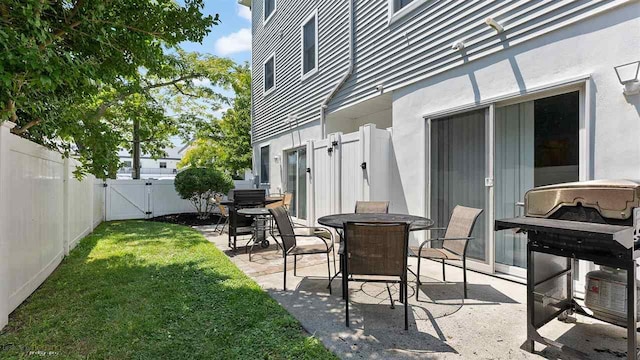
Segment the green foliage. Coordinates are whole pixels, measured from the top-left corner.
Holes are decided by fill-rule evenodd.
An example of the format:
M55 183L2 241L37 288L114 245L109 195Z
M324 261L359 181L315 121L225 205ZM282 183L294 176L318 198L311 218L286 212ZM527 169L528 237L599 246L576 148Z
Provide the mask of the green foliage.
M206 131L202 131L182 160L179 166L207 166L212 164L235 177L242 177L245 170L252 168L251 125L251 75L249 65L237 66L230 77L230 84L235 94L231 108L224 113L221 119L214 121Z
M114 0L106 1L68 0L45 1L39 0L3 0L0 4L0 97L0 121L10 120L17 123L14 133L65 153L77 152L83 165L79 171L89 171L100 177L108 176L119 166L116 152L119 147L130 147L131 118L134 114L140 117L148 153L155 154L168 143L168 137L182 134L210 121L204 110L219 109L227 100L207 86L202 86L203 80L222 87L230 86L227 74L233 64L230 60L184 53L179 50L178 44L185 41L200 42L220 19L202 13L205 0L187 0L178 2L174 0Z
M143 221L105 222L80 243L35 293L12 313L9 324L0 335L0 359L43 358L28 351L56 352L43 357L56 359L336 359L317 339L305 335L299 323L253 281L244 274L220 251L195 230L183 226Z
M211 209L215 206L211 200L214 195L219 193L226 194L235 186L230 176L219 170L212 167L207 168L189 168L182 171L176 175L175 182L175 189L182 198L190 201L196 209L200 218L205 219L209 217Z

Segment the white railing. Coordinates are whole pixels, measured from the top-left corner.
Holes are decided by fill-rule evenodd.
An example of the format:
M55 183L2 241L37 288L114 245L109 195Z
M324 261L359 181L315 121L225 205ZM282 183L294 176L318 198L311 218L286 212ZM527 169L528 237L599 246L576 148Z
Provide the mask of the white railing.
M104 192L101 181L96 180L94 176L87 176L80 181L72 175L78 163L75 159L66 159L60 154L10 133L13 124L7 122L0 125L0 329L7 324L9 314L27 298L52 272L69 252L104 219Z

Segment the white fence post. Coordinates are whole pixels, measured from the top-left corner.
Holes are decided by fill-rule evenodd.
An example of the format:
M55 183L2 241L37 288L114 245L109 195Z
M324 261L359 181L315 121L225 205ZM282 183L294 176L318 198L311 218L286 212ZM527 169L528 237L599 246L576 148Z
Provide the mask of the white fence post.
M16 125L10 122L5 122L0 125L0 329L7 325L10 306L9 305L9 268L8 264L9 256L9 241L7 238L8 231L7 226L8 210L9 212L7 199L9 166L8 161L9 145L8 143L11 129Z
M70 251L70 209L69 175L70 169L70 162L69 158L64 158L63 163L63 224L62 222L63 230L63 248L65 256L68 256Z

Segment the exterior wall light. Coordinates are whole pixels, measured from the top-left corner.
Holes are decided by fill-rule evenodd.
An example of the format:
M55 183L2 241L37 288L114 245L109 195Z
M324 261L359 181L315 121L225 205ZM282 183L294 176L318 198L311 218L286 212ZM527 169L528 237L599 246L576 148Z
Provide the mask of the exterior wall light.
M280 156L278 155L276 155L273 157L274 161L274 162L278 163L280 159Z
M456 51L460 51L464 49L465 47L464 41L460 40L455 42L452 45L452 50Z
M498 33L502 33L504 30L504 28L496 21L493 18L489 17L485 19L485 23L492 28Z
M623 94L626 96L635 95L640 93L640 82L638 77L640 70L640 61L633 62L613 67L620 83L624 86L623 90Z

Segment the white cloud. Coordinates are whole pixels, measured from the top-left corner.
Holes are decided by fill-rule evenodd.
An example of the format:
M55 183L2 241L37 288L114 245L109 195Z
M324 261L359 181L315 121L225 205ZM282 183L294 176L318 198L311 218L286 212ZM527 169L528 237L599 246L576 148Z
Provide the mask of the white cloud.
M252 50L251 49L251 38L252 40L251 31L249 28L242 28L238 32L232 33L227 36L223 36L216 40L215 45L215 52L220 55L225 56L236 53L238 53Z
M250 21L252 20L252 16L250 8L239 4L237 6L237 14L238 16L247 20Z

